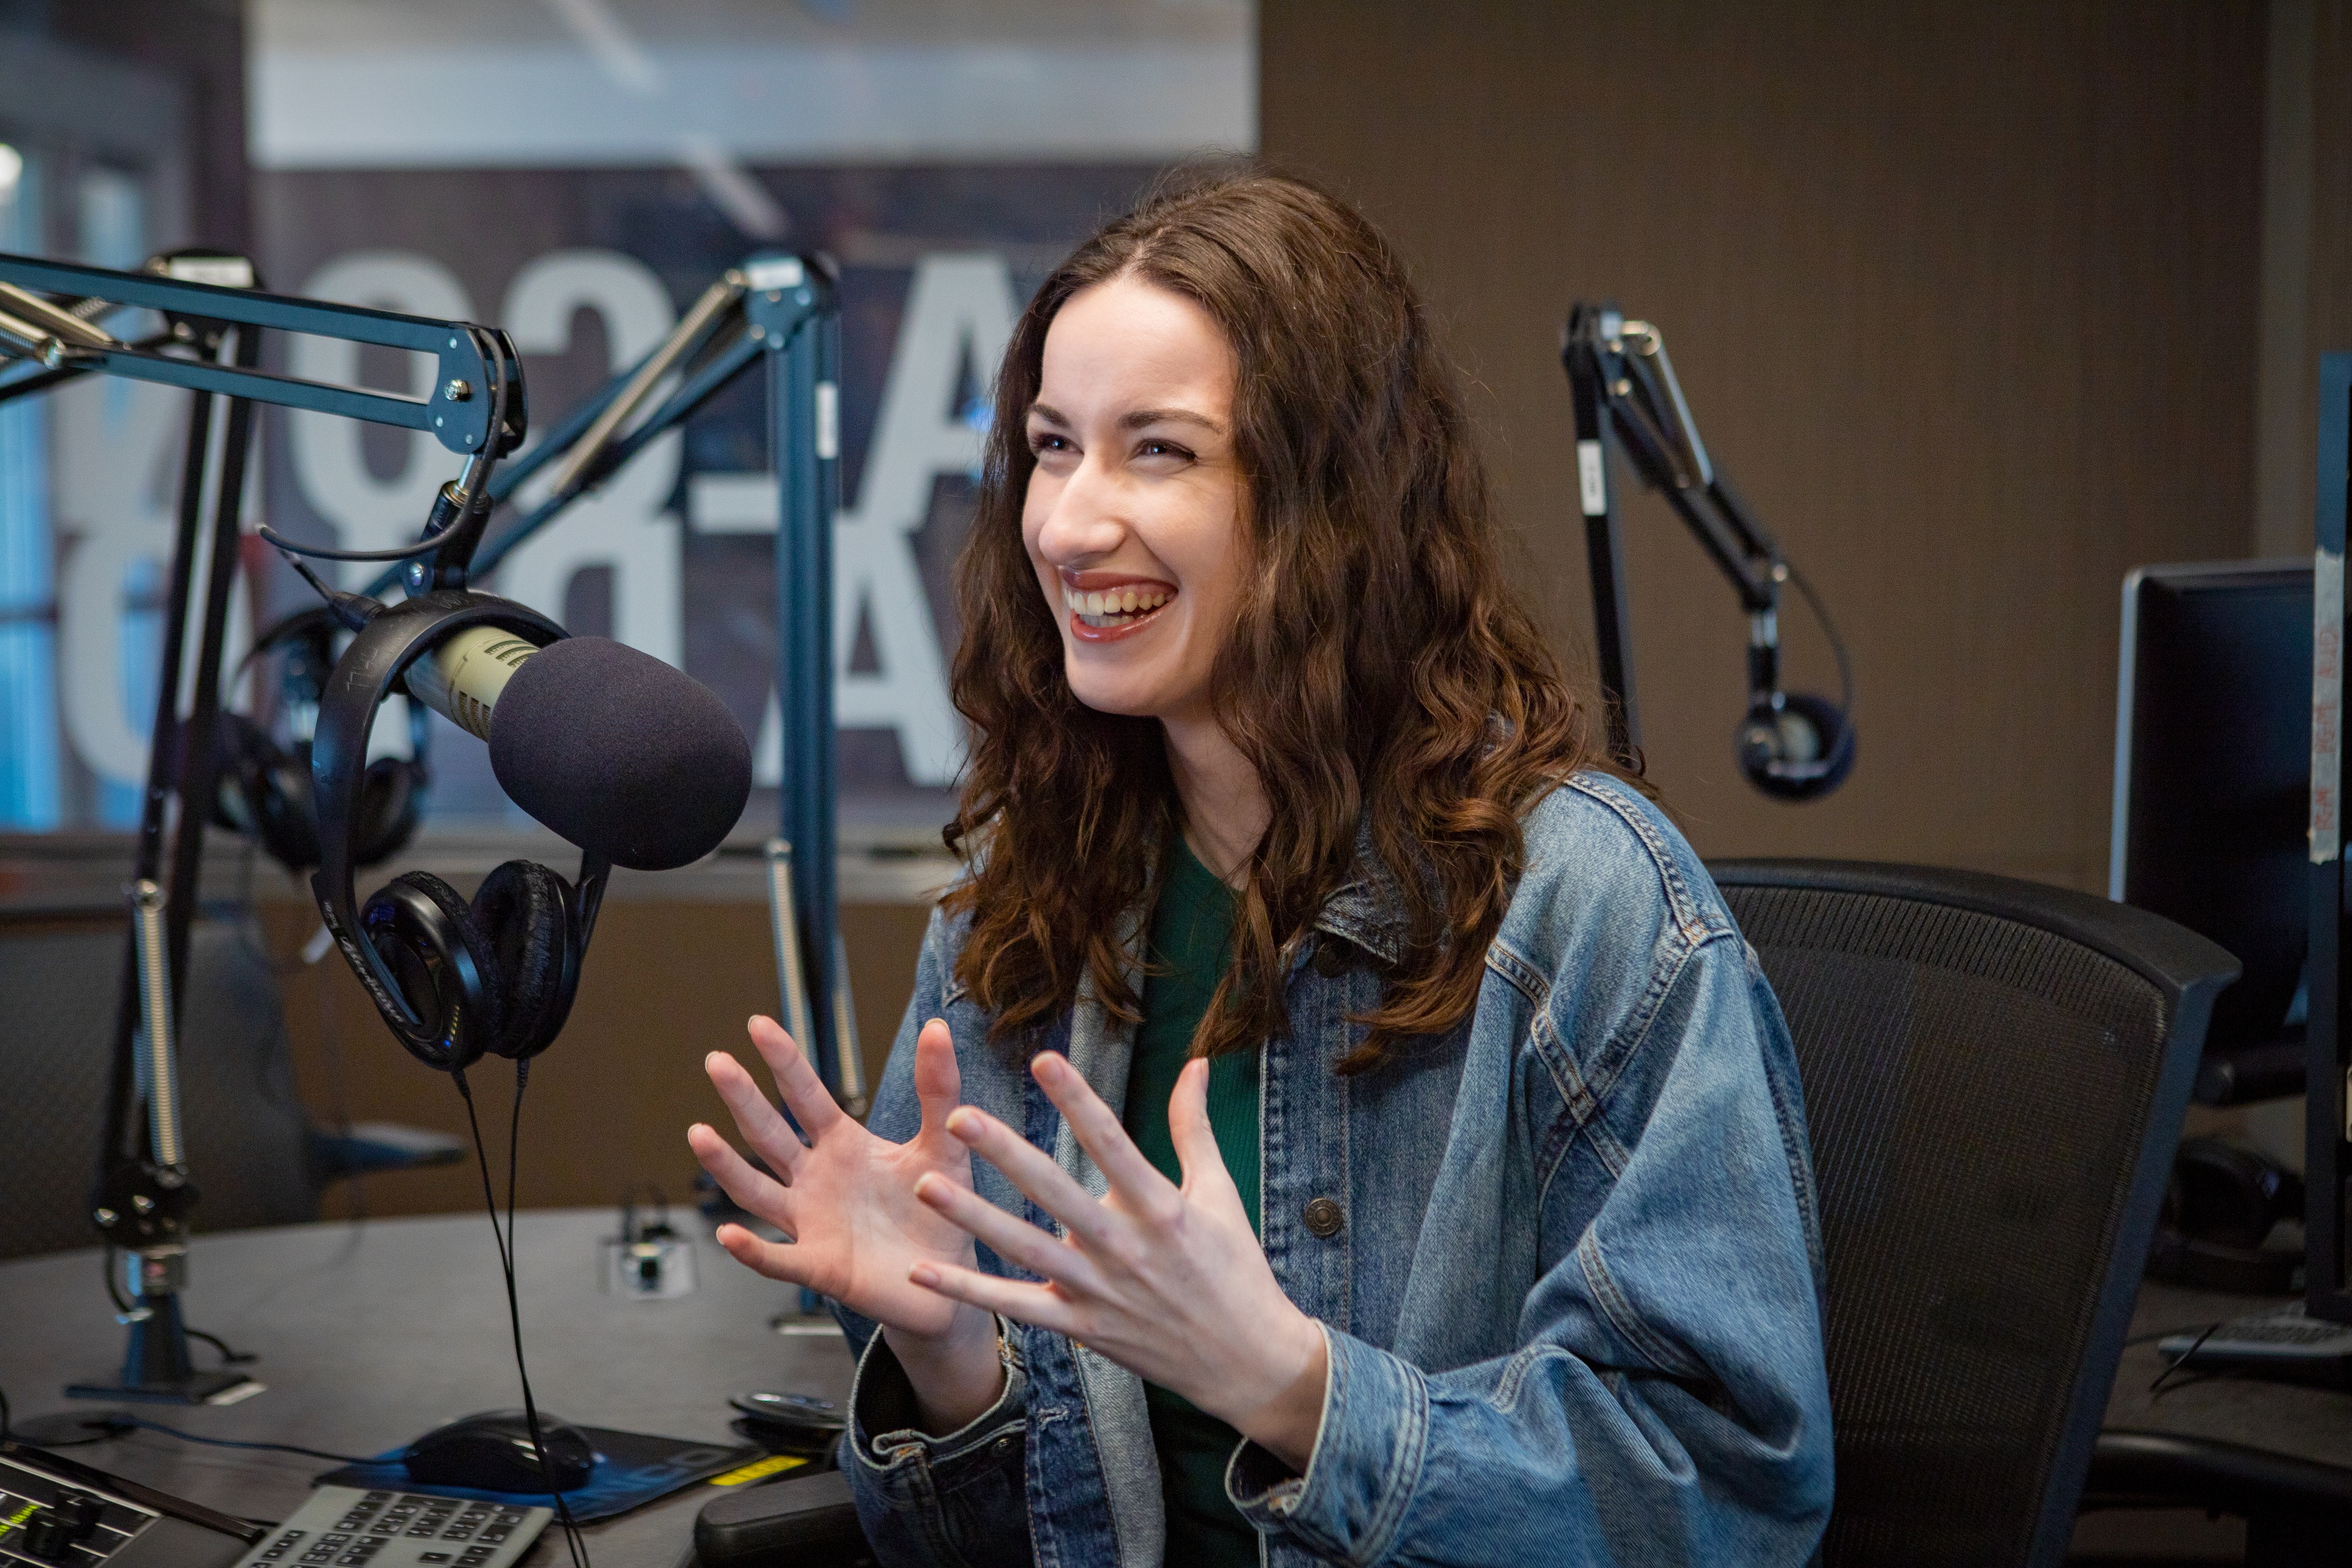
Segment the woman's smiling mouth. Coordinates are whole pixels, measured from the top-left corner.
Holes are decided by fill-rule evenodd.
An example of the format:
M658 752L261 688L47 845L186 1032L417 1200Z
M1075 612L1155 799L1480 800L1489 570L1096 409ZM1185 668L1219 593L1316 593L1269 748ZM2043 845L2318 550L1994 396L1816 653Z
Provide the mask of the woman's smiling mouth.
M1102 581L1096 574L1064 574L1061 587L1073 637L1090 642L1112 640L1141 629L1174 599L1177 590L1165 583L1139 579Z

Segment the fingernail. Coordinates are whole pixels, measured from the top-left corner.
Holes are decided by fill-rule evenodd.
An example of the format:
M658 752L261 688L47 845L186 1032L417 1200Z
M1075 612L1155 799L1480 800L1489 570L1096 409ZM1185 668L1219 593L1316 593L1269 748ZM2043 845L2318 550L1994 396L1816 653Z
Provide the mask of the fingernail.
M938 1272L932 1266L926 1264L918 1264L910 1268L908 1277L910 1282L924 1288L936 1288L940 1280Z
M968 1108L960 1108L950 1113L946 1122L947 1129L952 1135L971 1141L980 1135L981 1124L978 1115Z

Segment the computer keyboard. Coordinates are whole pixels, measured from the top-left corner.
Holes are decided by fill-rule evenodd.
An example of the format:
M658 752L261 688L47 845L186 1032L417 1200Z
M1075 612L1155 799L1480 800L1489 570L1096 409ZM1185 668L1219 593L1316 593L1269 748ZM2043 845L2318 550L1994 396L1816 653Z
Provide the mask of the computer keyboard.
M552 1518L551 1509L445 1497L425 1493L320 1485L300 1507L237 1563L236 1568L499 1568L517 1563Z
M2226 1323L2201 1336L2194 1331L2168 1336L2158 1342L2158 1352L2185 1372L2233 1373L2339 1387L2352 1387L2352 1325L2307 1317L2299 1304L2283 1310Z

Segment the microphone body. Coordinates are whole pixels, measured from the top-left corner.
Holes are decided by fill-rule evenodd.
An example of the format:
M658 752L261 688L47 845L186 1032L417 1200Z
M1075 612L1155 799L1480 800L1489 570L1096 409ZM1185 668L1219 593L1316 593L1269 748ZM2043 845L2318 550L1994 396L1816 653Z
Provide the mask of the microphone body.
M408 692L465 731L486 742L491 738L493 712L509 679L525 660L539 651L539 646L500 627L477 626L458 631L409 668L405 678Z

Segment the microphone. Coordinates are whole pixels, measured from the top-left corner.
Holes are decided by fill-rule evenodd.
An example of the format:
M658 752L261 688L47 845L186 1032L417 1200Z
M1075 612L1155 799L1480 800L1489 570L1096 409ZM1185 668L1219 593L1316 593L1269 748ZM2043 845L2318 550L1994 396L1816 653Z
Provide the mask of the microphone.
M493 773L509 796L541 823L578 846L602 853L618 866L645 870L675 869L713 851L740 818L751 784L751 744L730 712L709 689L660 660L609 638L571 637L541 647L504 628L478 626L460 630L408 668L409 693L489 744Z
M576 846L631 869L661 870L685 866L714 851L740 818L752 783L750 742L731 714L710 689L659 659L604 637L568 637L541 646L503 626L476 624L444 637L407 667L404 679L410 695L489 744L494 775L506 794L535 819ZM330 588L304 570L338 621L356 634L388 608L373 598Z

